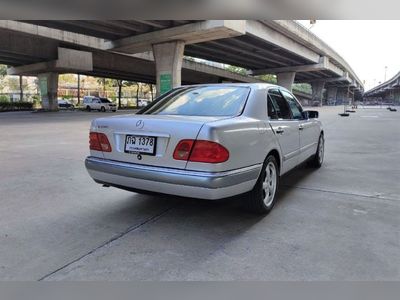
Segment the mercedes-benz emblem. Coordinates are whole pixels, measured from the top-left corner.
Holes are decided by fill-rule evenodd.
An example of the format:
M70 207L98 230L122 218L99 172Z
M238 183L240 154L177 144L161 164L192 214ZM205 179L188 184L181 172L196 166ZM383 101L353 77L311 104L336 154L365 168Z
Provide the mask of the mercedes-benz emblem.
M144 122L142 120L138 120L136 123L136 127L140 129L144 127Z

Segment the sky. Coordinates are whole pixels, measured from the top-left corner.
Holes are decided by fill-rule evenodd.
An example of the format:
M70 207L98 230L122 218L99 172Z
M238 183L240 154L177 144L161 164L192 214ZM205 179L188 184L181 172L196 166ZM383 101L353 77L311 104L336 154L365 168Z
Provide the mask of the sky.
M365 81L364 87L367 91L385 80L385 66L387 67L386 76L386 81L400 72L400 38L399 33L400 25L400 21L382 20L317 20L315 24L311 27L309 20L299 22L307 27L311 31L323 40L348 62L361 81Z

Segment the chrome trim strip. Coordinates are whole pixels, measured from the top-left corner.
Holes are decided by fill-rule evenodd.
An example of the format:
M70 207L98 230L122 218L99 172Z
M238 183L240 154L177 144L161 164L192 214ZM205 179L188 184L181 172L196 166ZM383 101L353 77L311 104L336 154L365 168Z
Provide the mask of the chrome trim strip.
M302 152L309 149L309 148L313 147L317 144L319 143L315 142L314 143L304 146L300 149L301 151Z
M296 150L292 152L285 155L284 154L283 160L286 161L300 154L300 149L299 149L297 150Z
M92 157L87 157L85 161L85 165L88 171L96 171L121 176L167 183L179 185L184 185L208 188L212 189L226 187L241 183L246 181L255 180L258 178L262 165L263 164L259 164L235 170L214 173L210 172L195 171L183 170L134 164Z

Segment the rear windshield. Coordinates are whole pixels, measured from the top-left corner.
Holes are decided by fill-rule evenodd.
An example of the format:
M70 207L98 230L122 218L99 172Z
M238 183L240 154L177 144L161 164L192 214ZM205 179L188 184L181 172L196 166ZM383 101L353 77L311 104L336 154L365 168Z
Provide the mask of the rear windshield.
M245 104L250 88L246 87L222 86L209 86L207 87L194 87L182 88L168 94L157 101L141 112L143 114L172 115L203 116L235 116L241 114Z

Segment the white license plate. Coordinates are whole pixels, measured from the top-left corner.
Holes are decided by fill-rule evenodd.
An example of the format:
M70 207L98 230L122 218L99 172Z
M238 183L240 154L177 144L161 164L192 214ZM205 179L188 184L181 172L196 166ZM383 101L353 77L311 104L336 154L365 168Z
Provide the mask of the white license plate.
M126 134L125 145L125 152L128 153L138 154L138 153L151 155L155 155L156 145L156 137L145 136L127 135Z

